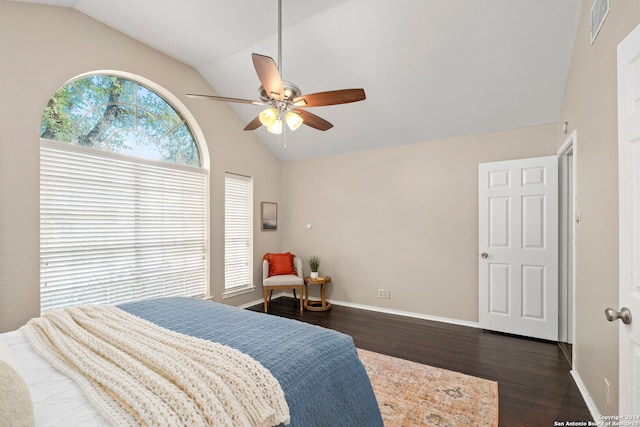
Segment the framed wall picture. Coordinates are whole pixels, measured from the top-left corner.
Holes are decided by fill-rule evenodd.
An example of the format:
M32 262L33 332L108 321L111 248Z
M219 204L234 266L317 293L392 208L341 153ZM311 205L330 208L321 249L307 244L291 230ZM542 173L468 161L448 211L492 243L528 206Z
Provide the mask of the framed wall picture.
M261 227L262 231L277 231L277 203L269 202L261 202Z

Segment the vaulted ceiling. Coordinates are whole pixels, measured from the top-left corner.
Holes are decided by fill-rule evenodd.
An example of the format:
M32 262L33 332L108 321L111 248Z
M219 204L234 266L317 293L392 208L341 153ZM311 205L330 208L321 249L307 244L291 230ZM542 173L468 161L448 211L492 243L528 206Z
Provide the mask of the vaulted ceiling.
M281 160L288 161L398 144L406 144L547 123L558 121L582 4L581 0L386 0L327 0L319 1L283 0L282 74L284 79L295 83L304 94L344 88L365 88L367 98L364 102L308 109L335 125L324 133L306 126L286 134L286 151L282 149L279 137L261 128L254 132ZM260 85L251 60L251 53L255 52L278 59L277 27L277 0L18 0L73 8L197 69L220 96L255 99ZM249 122L262 110L259 106L230 104L243 121Z

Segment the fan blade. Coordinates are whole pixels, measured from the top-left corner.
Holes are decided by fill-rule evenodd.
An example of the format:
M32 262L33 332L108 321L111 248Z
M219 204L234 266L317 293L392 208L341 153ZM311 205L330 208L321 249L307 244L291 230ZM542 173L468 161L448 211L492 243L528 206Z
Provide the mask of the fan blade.
M366 99L365 90L360 88L358 89L347 89L330 91L304 95L293 99L293 103L297 106L302 107L310 107L334 105L361 101Z
M253 53L252 58L255 69L259 79L267 95L272 99L281 100L284 98L284 93L282 80L275 62L271 57Z
M186 94L186 96L190 98L201 99L205 99L209 100L226 102L239 103L259 105L263 105L262 101L257 101L244 99L224 97L218 96L209 95L193 94Z
M325 131L333 127L331 123L324 119L320 117L305 110L299 109L294 109L293 111L300 115L303 120L303 124L322 131Z
M254 130L258 128L262 125L259 119L259 116L256 116L252 121L247 124L243 130L248 131Z

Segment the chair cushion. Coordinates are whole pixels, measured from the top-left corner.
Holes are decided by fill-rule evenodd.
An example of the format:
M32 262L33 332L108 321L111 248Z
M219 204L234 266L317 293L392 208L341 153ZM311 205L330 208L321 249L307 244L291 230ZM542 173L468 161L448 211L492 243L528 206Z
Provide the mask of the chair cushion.
M269 277L263 280L263 286L267 287L270 286L276 286L299 285L303 285L303 279L296 275L289 274L287 275L278 275Z
M274 253L268 253L262 258L267 260L269 264L269 277L273 276L282 275L297 275L296 271L294 267L293 260L295 256L289 252L276 254Z

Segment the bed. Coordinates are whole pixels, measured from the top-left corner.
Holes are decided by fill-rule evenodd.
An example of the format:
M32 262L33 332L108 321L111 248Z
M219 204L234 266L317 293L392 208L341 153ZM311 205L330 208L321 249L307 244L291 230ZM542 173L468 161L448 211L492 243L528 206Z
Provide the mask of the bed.
M351 337L334 331L297 321L245 310L209 301L191 298L173 297L119 304L119 308L130 314L172 331L222 344L249 356L257 361L273 375L281 387L288 406L291 426L383 426L382 420L374 393ZM52 367L50 363L34 351L21 329L0 335L0 340L18 360L17 370L28 385L33 403L35 426L104 426L109 425L99 410L95 408L80 387L71 379Z

